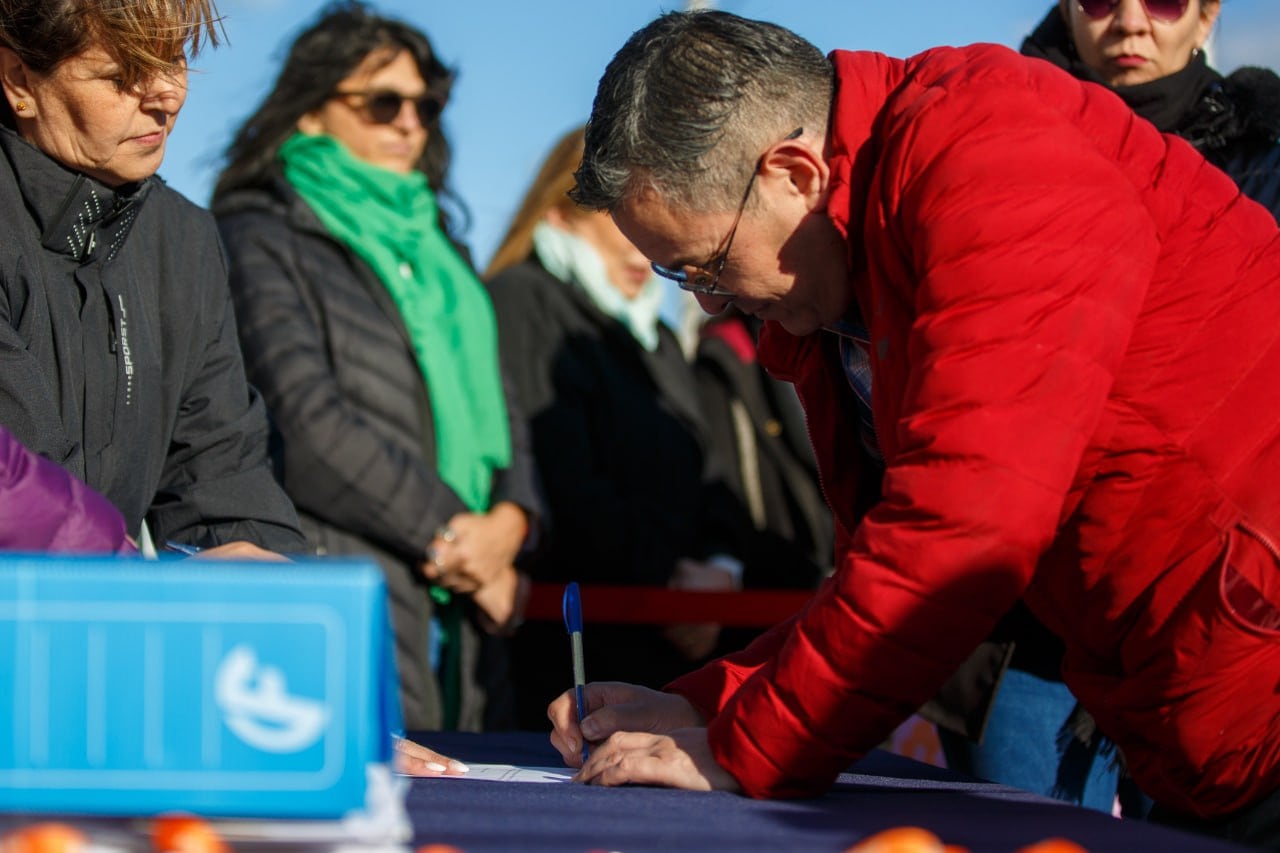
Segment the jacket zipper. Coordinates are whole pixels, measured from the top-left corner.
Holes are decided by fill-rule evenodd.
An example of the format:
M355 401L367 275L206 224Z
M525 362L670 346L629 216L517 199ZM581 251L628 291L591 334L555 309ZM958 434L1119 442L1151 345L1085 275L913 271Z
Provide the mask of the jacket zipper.
M1280 549L1271 538L1257 527L1247 520L1241 519L1237 523L1241 528L1251 534L1256 540L1260 542L1263 546L1277 562L1280 562Z

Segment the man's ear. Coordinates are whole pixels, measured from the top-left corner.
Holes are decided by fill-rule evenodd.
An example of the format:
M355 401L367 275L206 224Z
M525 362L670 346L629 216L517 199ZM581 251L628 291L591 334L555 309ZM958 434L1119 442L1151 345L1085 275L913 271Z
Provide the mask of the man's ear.
M11 108L17 113L16 104L20 101L25 101L29 103L33 101L28 69L16 52L6 47L0 47L0 83L3 87L5 96Z
M767 151L762 162L762 178L770 175L786 180L785 191L801 197L810 210L825 206L830 179L830 168L820 150L816 150L803 137L781 141Z

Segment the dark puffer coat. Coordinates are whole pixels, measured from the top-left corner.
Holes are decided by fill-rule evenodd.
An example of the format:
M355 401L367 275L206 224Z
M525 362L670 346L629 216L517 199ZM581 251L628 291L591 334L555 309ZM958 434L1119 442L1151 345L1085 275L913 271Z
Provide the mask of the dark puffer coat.
M434 531L467 506L438 475L429 396L400 313L373 270L327 231L309 208L282 179L267 188L234 191L217 201L215 210L231 262L231 284L247 371L262 393L282 440L276 454L287 493L294 499L311 548L318 554L370 554L378 559L388 579L407 729L440 729L443 724L442 698L429 656L434 605L419 567ZM464 618L462 637L462 696L458 727L464 730L503 728L510 723L510 700L503 641L480 630L471 618ZM495 478L492 502L510 501L532 511L539 505L526 435L518 416L511 415L513 463ZM475 616L469 601L463 601L468 617Z

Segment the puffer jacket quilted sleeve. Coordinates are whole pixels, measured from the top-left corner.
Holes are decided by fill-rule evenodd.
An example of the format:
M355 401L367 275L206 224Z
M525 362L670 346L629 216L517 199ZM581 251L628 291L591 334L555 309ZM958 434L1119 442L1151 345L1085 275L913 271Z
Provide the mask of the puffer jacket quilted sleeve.
M40 552L128 554L136 552L126 534L124 519L110 502L59 466L29 451L5 427L0 427L0 550Z
M672 685L704 709L719 708L708 730L713 753L753 797L816 794L929 697L1028 587L1072 500L1073 484L1099 425L1161 258L1163 223L1150 211L1149 187L1163 180L1191 182L1200 158L1164 155L1182 143L1142 129L1120 101L995 48L935 51L904 63L866 54L834 54L840 86L833 118L831 219L848 231L855 294L870 328L876 422L887 463L882 498L861 520L850 513L855 500L823 441L856 443L854 435L813 435L824 464L824 488L846 533L838 545L836 574L797 618L736 659L727 659ZM811 355L793 366L812 424L839 423L828 397L843 379ZM1224 180L1209 193L1225 205L1234 193ZM1172 162L1178 174L1160 174Z

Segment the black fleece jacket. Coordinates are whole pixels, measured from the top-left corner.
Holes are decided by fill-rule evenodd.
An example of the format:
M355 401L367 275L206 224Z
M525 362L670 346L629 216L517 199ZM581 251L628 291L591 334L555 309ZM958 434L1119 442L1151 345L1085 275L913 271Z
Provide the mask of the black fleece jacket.
M245 380L227 286L225 261L211 217L155 178L114 190L60 165L5 128L0 128L0 217L6 232L0 251L0 419L27 447L58 463L106 496L125 516L130 532L136 535L145 516L153 537L206 546L242 539L282 552L300 552L304 545L293 508L272 476L267 457L268 424L262 402Z

